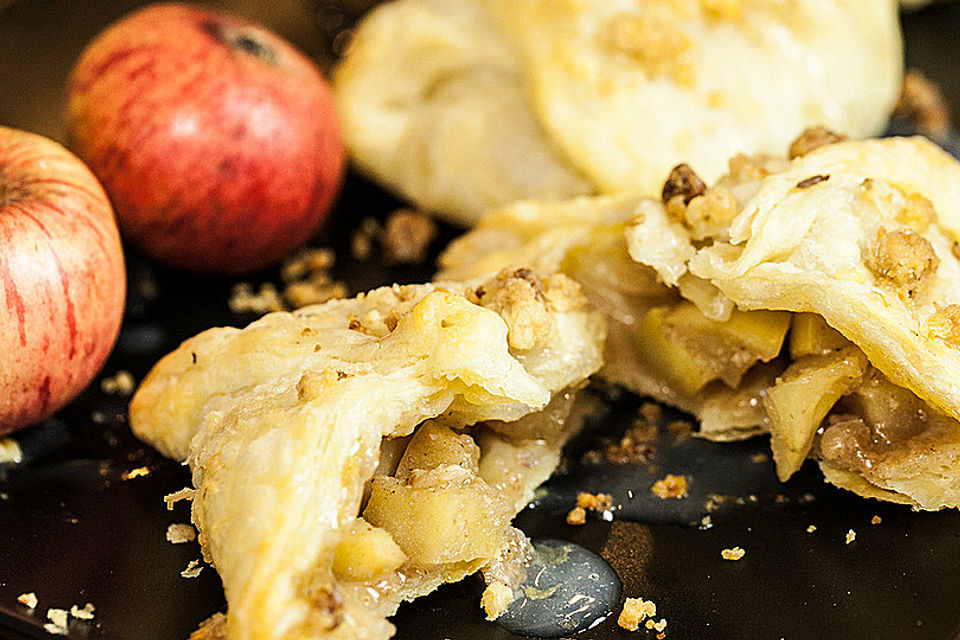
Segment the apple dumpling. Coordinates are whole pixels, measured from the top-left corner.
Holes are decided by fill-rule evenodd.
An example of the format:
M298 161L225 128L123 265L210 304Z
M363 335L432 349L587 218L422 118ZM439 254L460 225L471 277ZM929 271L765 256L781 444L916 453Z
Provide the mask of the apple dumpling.
M558 463L560 449L579 424L575 390L602 364L603 316L589 307L574 280L557 273L542 278L526 268L512 268L473 283L395 286L289 313L271 313L243 329L213 328L188 340L156 365L133 398L129 418L135 434L167 455L190 464L195 489L192 512L206 559L220 572L228 602L227 616L215 616L196 632L195 638L257 639L389 638L394 629L387 619L400 604L481 569L489 587L500 593L520 583L532 547L510 522Z
M522 199L560 199L586 193L655 192L669 168L680 161L688 161L710 182L723 173L725 160L737 151L777 153L804 127L821 124L861 138L881 132L900 91L903 70L896 0L726 0L646 0L562 2L551 0L397 0L375 8L359 26L335 75L335 90L348 147L356 166L420 206L463 224L472 224L484 210Z
M516 255L543 272L560 271L575 278L608 319L607 361L602 376L699 416L702 436L723 441L769 430L779 477L787 480L808 456L817 459L828 481L867 496L902 502L927 510L960 506L960 211L960 164L925 138L895 138L852 142L818 128L808 131L791 145L791 159L735 156L726 173L709 188L687 164L673 168L658 200L630 196L586 198L563 203L524 203L490 214L471 232L454 243L441 260L443 278L474 276L470 255L483 256L475 268L493 270Z

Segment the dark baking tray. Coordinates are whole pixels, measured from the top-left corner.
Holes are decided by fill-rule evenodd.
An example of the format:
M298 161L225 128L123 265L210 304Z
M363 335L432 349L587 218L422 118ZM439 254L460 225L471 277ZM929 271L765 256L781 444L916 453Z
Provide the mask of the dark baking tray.
M642 465L587 464L581 455L629 428L641 399L595 387L602 407L585 432L567 447L565 467L548 482L545 497L519 515L518 525L534 537L563 537L602 554L622 577L625 595L653 599L669 622L667 637L678 639L828 638L951 639L960 634L960 513L915 513L904 507L865 500L825 485L811 464L787 484L777 484L770 461L755 461L769 447L763 439L728 445L666 438L658 444L656 473ZM167 512L161 497L188 484L188 472L133 439L125 425L125 399L102 393L96 384L56 417L18 435L27 458L22 465L0 465L0 638L49 638L42 628L46 608L94 602L97 616L92 623L71 622L69 637L132 640L183 640L205 618L225 607L219 580L210 568L191 581L179 573L200 552L195 544L172 546L163 539L167 524L190 519L184 502ZM62 89L68 68L86 41L110 21L142 3L107 0L0 1L0 117L0 123L62 139ZM133 253L128 253L130 294L122 334L102 375L126 369L140 380L153 362L183 339L212 325L242 325L254 318L230 313L226 304L232 280L191 276L160 267ZM400 203L370 184L351 174L330 225L316 241L339 249L336 273L354 292L385 283L422 281L430 277L430 265L401 269L351 259L344 242L359 214L383 217ZM401 608L395 619L401 639L513 638L498 625L484 622L477 603L482 584L473 577ZM213 2L271 26L325 64L329 61L332 36L372 3L246 2ZM904 17L908 65L921 68L942 86L955 113L960 113L960 9L941 4ZM607 491L622 508L611 523L594 519L575 529L562 521L578 490ZM686 473L692 480L692 495L683 501L659 501L648 495L651 482L665 472ZM711 514L713 528L698 529L708 492L736 497ZM595 639L626 637L613 618L579 637ZM720 560L719 549L739 545L748 552L737 564ZM17 595L34 590L41 602L35 613L15 603ZM446 227L434 246L434 254L457 230ZM146 467L149 475L125 479L130 470ZM270 271L249 279L259 283L277 276ZM858 532L854 544L843 544L850 528Z

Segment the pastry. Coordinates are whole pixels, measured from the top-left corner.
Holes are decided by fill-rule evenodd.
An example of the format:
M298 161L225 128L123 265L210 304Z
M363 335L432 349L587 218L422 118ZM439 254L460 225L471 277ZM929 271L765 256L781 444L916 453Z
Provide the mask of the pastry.
M589 308L575 283L558 273L545 278L521 267L473 283L384 287L354 298L265 316L244 329L214 328L188 340L154 367L131 402L130 423L135 434L167 455L190 464L195 491L192 512L205 556L220 572L228 602L227 616L216 616L195 633L196 638L256 639L389 638L394 629L387 619L401 603L480 570L496 591L520 584L531 545L509 522L558 463L560 447L576 427L575 391L600 365L604 328L602 316Z
M817 458L828 481L864 495L903 502L925 510L960 506L960 475L952 471L960 460L960 248L960 163L923 137L849 141L823 130L810 130L790 146L792 159L736 156L725 175L709 188L688 165L672 170L659 199L596 198L564 203L525 203L494 213L451 247L441 259L443 277L468 277L472 253L487 256L477 267L488 270L515 255L545 271L555 269L581 279L585 291L609 317L608 363L600 375L697 415L702 421L701 435L724 440L769 430L779 477L786 481L807 457ZM590 212L577 224L556 211L573 207ZM636 263L631 274L625 253Z
M397 0L374 9L358 28L335 76L335 92L351 157L361 170L418 205L464 225L472 224L483 210L521 199L560 199L579 194L630 191L653 195L672 165L685 160L710 182L723 173L726 159L738 151L777 153L805 126L824 125L860 138L882 131L900 90L902 66L897 6L893 0L625 0L621 1L485 0Z

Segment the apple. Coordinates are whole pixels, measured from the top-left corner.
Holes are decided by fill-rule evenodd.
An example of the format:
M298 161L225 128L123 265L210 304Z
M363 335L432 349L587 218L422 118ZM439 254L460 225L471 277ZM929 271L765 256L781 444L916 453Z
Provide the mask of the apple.
M47 418L79 394L101 368L112 347L120 328L125 298L125 269L120 237L110 203L97 179L77 157L55 142L41 136L0 126L0 355L0 435Z
M68 85L67 121L70 147L92 168L111 198L123 236L156 260L184 269L215 273L238 274L257 270L277 262L315 234L332 205L343 178L345 152L329 86L315 65L280 37L255 24L214 10L164 3L136 11L108 27L86 47L72 71Z

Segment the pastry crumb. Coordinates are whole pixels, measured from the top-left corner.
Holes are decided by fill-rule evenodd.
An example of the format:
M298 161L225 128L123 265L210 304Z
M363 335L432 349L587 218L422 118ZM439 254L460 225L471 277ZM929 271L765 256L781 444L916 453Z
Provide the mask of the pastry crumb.
M637 631L645 618L652 618L656 616L657 610L656 604L652 601L645 600L642 598L626 598L622 609L618 619L618 625L623 628L630 631Z
M655 482L651 489L652 493L662 499L679 499L687 497L688 493L688 483L685 475L681 475L667 474L664 478Z
M9 463L18 464L22 462L23 458L22 450L18 441L12 438L0 438L0 464Z
M856 537L856 533L854 529L849 529L845 537L845 544L849 545L850 544L855 541Z
M172 544L180 544L190 542L196 539L196 532L193 526L189 524L179 524L175 523L169 525L166 531L166 540Z
M101 379L100 386L102 392L108 394L129 397L134 391L136 387L136 382L132 374L128 371L124 370L120 370L113 376L106 377Z
M812 533L816 531L817 529L816 525L811 524L806 528L806 532L808 533Z
M721 556L724 560L733 561L737 561L743 558L745 554L745 550L738 546L731 548L726 548L721 551Z
M38 599L35 592L29 592L21 594L17 597L17 602L25 606L30 609L35 609L38 603Z
M187 566L180 574L183 578L195 578L199 576L203 568L198 559L190 560Z
M873 525L877 525L881 524L882 520L882 519L879 515L875 515L871 518L870 523Z
M586 512L583 507L577 506L569 511L566 517L567 524L575 526L586 524Z
M133 479L139 477L145 477L150 475L151 472L148 466L144 466L135 468L125 472L121 475L121 480L128 480Z
M480 603L486 614L486 619L490 621L494 620L504 613L513 599L513 590L506 584L502 582L494 582L486 587L481 597Z
M577 506L592 511L605 511L611 509L613 505L611 495L603 493L592 494L588 492L579 492L577 498Z
M81 608L76 605L71 606L70 615L75 618L81 620L91 620L94 618L95 608L93 604L88 602Z
M769 460L769 456L764 453L756 453L750 456L751 462L758 464L766 462Z
M190 487L186 487L170 494L165 495L163 499L168 510L173 510L174 503L183 500L193 500L196 492L196 490Z
M68 622L68 610L57 608L49 608L46 614L51 624L56 627L64 629L64 634L66 630Z
M42 628L49 633L55 635L67 635L69 629L65 626L61 627L53 623L45 623Z

